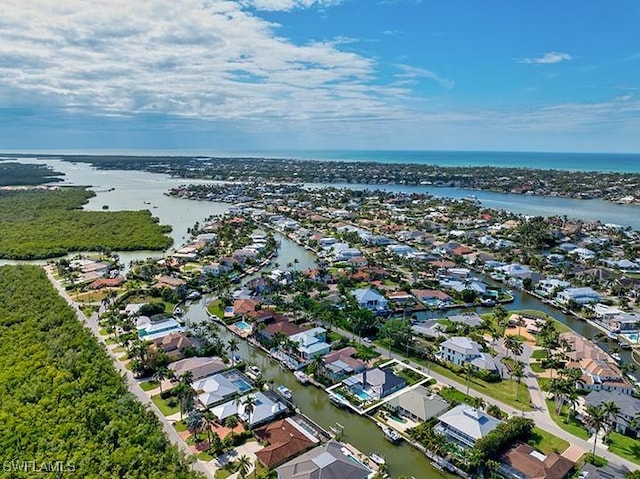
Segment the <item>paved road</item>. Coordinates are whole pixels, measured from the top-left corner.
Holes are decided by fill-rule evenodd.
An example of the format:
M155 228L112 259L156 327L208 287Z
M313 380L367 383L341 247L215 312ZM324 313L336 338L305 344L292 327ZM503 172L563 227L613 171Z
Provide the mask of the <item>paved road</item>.
M576 437L557 426L550 417L546 405L543 394L540 390L535 376L528 365L525 367L526 380L532 399L534 410L529 412L524 412L471 388L469 393L484 400L486 404L495 404L510 415L520 415L533 419L537 427L565 440L571 444L579 447L588 452L593 451L593 443ZM638 465L612 453L603 448L599 439L597 449L597 454L607 459L612 467L622 472L638 469ZM429 370L428 374L442 384L454 387L464 392L466 387L463 380L459 382ZM367 345L377 350L381 355L405 362L406 358L401 355L383 348L371 342ZM360 337L348 331L333 327L339 333L355 341L361 341ZM525 346L522 358L531 356L532 351L529 346ZM422 365L409 361L409 364L419 370L425 370Z
M47 275L52 283L59 293L75 311L79 320L88 327L100 343L104 344L108 353L111 357L116 368L125 379L129 390L136 398L140 402L148 407L158 418L169 441L190 457L195 457L186 443L179 435L172 425L151 400L145 391L143 391L139 384L133 377L132 372L126 369L106 343L105 338L99 333L100 327L98 323L98 314L94 313L89 319L87 317L68 294L64 288L54 279L49 270L45 268ZM214 479L214 475L210 471L201 461L197 460L192 465L193 469L204 474L207 478Z

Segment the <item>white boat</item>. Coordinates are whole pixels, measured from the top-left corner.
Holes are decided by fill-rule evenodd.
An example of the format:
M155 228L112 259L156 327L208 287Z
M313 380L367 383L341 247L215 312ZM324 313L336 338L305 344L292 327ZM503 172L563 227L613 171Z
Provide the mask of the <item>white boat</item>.
M307 384L309 381L309 376L301 371L294 371L294 375L299 382L303 384Z
M261 375L261 369L256 366L247 366L246 371L247 375L252 378L255 379Z
M290 400L293 396L291 390L284 385L281 385L277 387L278 392L286 399Z
M382 456L376 453L372 453L369 457L375 463L379 465L384 465L386 462L385 458Z
M616 362L616 363L620 363L621 362L621 358L620 354L616 353L612 353L611 356Z
M402 437L398 432L387 426L382 426L381 424L382 431L383 429L385 439L389 440L391 442L395 443L399 442L402 438Z

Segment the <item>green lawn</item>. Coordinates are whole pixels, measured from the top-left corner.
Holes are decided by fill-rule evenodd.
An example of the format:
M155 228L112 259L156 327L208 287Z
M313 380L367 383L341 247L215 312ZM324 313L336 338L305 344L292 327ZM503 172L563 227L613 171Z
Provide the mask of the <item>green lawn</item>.
M212 302L207 306L207 310L212 314L216 316L221 319L223 318L224 314L221 301L220 300L216 300Z
M609 451L628 460L640 465L640 440L628 437L616 432L609 433L610 442L609 447Z
M215 456L213 456L206 451L203 451L197 455L198 459L204 461L211 461L215 459Z
M531 357L534 359L546 359L548 354L547 355L547 351L543 349L533 350Z
M144 391L149 391L157 388L161 385L159 381L145 381L139 384Z
M554 401L551 399L546 399L547 408L552 419L559 427L573 435L585 440L589 439L589 434L580 421L576 420L575 418L571 418L567 421L566 417L567 409L567 405L563 406L561 413L563 415L559 416L555 413Z
M168 416L176 413L180 410L178 405L172 407L168 405L166 400L162 399L159 394L151 398L153 402L160 410L165 416Z
M543 312L536 310L514 310L509 312L513 313L525 315L542 319L550 318L554 321L557 331L561 333L573 331L569 327L559 321L551 316L548 315Z
M438 394L449 403L468 403L472 396L468 396L463 392L451 387L444 387Z
M534 427L532 434L527 442L546 455L550 454L552 452L562 453L570 446L569 442L543 430L536 427Z
M173 425L177 432L183 432L187 430L187 427L184 421L176 421Z
M530 412L532 408L529 390L524 382L520 384L519 401L515 401L517 382L510 380L506 380L496 383L488 383L477 378L471 377L470 382L470 389L483 393L514 408ZM466 378L458 375L452 371L442 366L435 364L431 364L431 370L458 382L466 391Z
M533 362L529 364L531 368L534 373L541 373L545 371L545 367L544 369L540 364L536 362Z

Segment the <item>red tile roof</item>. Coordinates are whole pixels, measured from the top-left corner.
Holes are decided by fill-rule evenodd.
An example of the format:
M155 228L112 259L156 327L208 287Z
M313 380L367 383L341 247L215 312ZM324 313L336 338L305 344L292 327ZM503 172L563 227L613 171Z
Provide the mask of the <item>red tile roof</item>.
M256 455L260 461L267 467L271 469L285 462L291 458L317 445L287 419L274 422L253 431L262 442L267 441L269 445L258 451Z

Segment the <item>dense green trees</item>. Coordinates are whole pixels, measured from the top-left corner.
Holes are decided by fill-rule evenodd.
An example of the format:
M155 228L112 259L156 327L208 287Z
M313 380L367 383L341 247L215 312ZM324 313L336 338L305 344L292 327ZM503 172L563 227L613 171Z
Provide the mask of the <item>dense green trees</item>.
M517 416L514 416L502 422L494 429L475 443L474 448L485 459L496 457L508 446L515 444L519 440L526 440L533 430L534 424L532 419Z
M76 477L95 478L160 478L169 477L181 479L195 477L184 458L165 438L156 417L135 400L126 388L123 379L117 374L103 349L91 334L78 322L72 309L59 297L41 269L34 266L0 266L0 450L3 461L35 461L39 463L60 461L66 465L72 465ZM11 477L30 477L33 472L15 472Z
M74 251L117 250L131 250L142 249L161 250L170 247L172 240L164 234L170 231L170 227L159 225L156 218L152 218L150 211L127 211L109 212L80 210L81 206L95 194L80 187L52 190L22 190L0 191L0 257L15 259L34 259L58 256Z
M39 185L46 183L61 181L61 173L54 171L46 165L32 164L26 164L11 162L6 162L0 161L0 186L15 186L19 185L24 186Z

